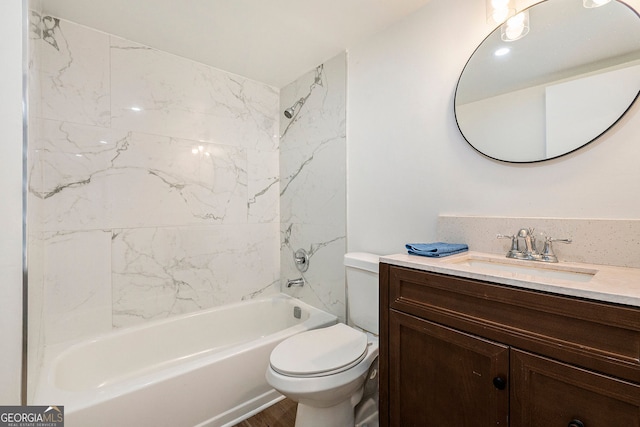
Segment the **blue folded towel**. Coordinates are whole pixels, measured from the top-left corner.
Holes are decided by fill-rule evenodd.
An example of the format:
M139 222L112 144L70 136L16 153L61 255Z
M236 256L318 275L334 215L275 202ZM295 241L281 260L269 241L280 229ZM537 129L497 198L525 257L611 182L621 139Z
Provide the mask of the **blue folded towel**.
M465 244L455 244L439 242L434 243L414 243L405 245L409 254L431 257L443 257L463 252L468 250L468 246Z

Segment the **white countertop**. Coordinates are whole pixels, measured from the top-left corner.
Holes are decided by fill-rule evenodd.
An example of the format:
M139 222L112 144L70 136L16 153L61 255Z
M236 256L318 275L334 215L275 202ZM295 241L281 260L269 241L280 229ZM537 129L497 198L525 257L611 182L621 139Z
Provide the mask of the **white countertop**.
M497 255L470 251L459 254L440 258L434 258L403 254L390 255L381 257L380 262L403 267L485 281L534 290L640 307L640 269L591 264L563 262L555 263L516 260ZM502 271L505 266L518 266L543 270L563 271L584 278L580 281L576 280L551 277L544 277L534 271L530 273ZM480 266L469 265L465 260L481 260ZM491 266L492 262L497 266L494 270Z

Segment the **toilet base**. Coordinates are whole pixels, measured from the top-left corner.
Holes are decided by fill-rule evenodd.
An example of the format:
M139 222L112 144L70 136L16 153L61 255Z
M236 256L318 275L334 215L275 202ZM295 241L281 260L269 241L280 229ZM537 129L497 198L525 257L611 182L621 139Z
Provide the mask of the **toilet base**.
M295 423L295 427L325 427L329 426L336 427L354 427L354 406L350 399L336 405L328 407L314 407L300 403L298 405Z
M355 406L359 403L363 396L363 387L362 387L349 398L335 405L325 407L311 406L299 401L296 416L295 427L354 427L355 423Z

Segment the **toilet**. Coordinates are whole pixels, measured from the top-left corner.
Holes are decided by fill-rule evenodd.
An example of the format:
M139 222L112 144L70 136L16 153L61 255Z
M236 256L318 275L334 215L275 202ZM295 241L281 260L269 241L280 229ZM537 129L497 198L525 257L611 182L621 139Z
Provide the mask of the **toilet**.
M366 253L347 253L344 258L347 286L347 319L349 326L340 323L330 327L303 332L285 340L275 347L271 354L266 379L272 387L298 404L295 427L374 427L378 425L377 402L378 310L378 268L379 256Z

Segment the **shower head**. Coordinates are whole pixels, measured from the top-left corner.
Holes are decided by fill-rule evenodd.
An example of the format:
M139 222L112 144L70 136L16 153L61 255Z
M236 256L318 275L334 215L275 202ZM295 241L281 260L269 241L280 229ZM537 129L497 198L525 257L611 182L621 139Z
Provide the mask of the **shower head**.
M284 116L289 119L291 119L293 116L295 111L293 107L290 107L284 111Z
M300 98L294 105L284 111L284 116L289 119L293 118L295 114L296 109L304 104L306 100L305 98Z

